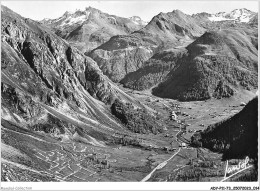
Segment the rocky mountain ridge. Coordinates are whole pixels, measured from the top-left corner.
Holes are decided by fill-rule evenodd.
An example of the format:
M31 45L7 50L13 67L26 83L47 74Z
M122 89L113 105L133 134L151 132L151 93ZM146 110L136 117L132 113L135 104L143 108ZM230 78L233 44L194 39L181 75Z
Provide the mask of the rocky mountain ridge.
M138 17L124 18L113 15L110 15L92 7L87 7L83 10L77 10L74 12L66 12L60 17L56 19L45 19L40 21L43 25L47 26L53 30L56 34L65 39L84 52L91 50L96 47L105 42L111 37L115 35L123 35L128 34L143 27L145 23Z

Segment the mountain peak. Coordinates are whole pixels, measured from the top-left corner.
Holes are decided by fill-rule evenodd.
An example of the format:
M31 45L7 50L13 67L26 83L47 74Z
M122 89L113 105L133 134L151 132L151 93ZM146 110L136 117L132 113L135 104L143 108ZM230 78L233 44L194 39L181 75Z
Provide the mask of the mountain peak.
M93 7L89 6L85 8L85 11L89 11L93 12L94 11L99 12L101 11Z
M178 9L175 9L172 11L173 13L184 14L183 12Z
M73 11L67 11L62 15L66 17L71 15L75 15L76 13L76 15L80 14L83 15L81 14L86 14L87 11L87 13L92 12L98 12L99 10L90 6L88 7L87 7L84 9L76 9Z
M65 17L69 16L70 15L74 13L71 11L67 11L62 15Z
M230 12L237 12L235 11L243 12L247 12L254 13L254 12L248 9L244 8L239 8L241 9L235 9L232 11Z

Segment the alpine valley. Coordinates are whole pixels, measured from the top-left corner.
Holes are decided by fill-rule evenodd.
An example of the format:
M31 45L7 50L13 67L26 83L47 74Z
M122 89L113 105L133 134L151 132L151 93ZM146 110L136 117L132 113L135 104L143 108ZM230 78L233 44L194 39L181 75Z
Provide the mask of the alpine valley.
M258 128L257 124L258 108L258 14L247 9L236 9L231 12L186 14L179 10L156 15L148 22L137 16L126 18L108 14L92 7L65 13L58 18L38 21L23 17L2 4L1 9L1 181L21 182L52 181L81 182L156 181L220 181L224 178L226 160L233 164L238 164L240 160L249 157L249 162L253 167L234 176L226 181L257 181L258 173Z

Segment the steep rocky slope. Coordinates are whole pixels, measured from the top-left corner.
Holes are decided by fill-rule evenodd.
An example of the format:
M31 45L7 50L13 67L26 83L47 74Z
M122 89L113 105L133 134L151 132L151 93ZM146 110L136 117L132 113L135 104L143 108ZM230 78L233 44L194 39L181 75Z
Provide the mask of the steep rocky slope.
M94 61L70 45L65 41L34 21L25 19L3 6L2 9L2 48L1 53L2 59L1 63L2 73L2 105L3 119L22 124L33 130L48 132L55 132L54 135L59 137L68 136L72 139L76 132L80 131L82 136L89 140L91 144L104 144L98 142L106 140L117 130L124 132L124 126L116 117L112 115L110 107L117 98L124 104L132 105L133 112L138 109L147 110L140 103L125 93L109 80L102 72ZM149 126L152 132L153 127Z
M2 69L2 104L3 110L6 110L6 118L16 119L13 114L20 116L21 120L30 125L37 123L37 119L41 116L43 119L43 123L48 121L48 115L56 112L64 116L68 115L77 121L78 117L75 112L69 112L75 107L79 107L78 111L82 113L82 117L86 122L86 130L91 130L100 124L96 122L102 119L101 124L107 127L114 125L119 128L119 126L108 113L104 103L111 103L117 95L116 90L106 77L102 73L94 61L83 55L60 38L31 20L25 19L15 14L7 8L2 7L2 47L1 51L2 59L1 65ZM103 119L99 115L103 115Z
M249 24L256 27L258 26L258 12L255 16L250 19Z
M141 19L136 17L129 18L124 18L104 13L97 9L88 6L85 10L77 10L74 12L67 12L59 18L55 19L47 19L41 21L42 24L47 26L51 28L56 34L65 39L74 45L80 50L84 52L91 50L104 43L109 40L111 36L118 35L125 35L130 33L143 27L146 24Z
M253 43L258 34L246 29L240 30L230 30L232 29L213 32L207 32L187 47L188 55L179 60L179 67L171 71L168 75L166 80L153 89L153 93L158 96L182 100L201 100L208 99L212 97L218 98L229 97L239 92L241 88L250 90L251 89L257 88L257 46Z
M153 54L173 46L181 45L185 42L193 39L202 35L205 29L196 24L195 20L190 16L185 14L178 10L174 10L173 12L165 13L161 13L156 16L143 28L128 35L115 36L105 43L95 49L88 55L95 60L100 67L102 71L114 81L117 82L121 81L125 76L127 74L135 71L142 67L144 62L153 56Z

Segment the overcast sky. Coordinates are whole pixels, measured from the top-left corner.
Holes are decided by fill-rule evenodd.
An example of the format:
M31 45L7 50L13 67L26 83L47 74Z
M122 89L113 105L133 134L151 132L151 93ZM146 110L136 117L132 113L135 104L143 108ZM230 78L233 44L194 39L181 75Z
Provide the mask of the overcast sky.
M139 16L146 21L150 21L152 18L154 16L161 12L170 12L174 10L174 9L178 9L187 14L190 14L202 12L215 13L223 11L228 12L233 10L237 8L246 8L252 11L258 12L258 1L214 1L210 0L206 1L152 1L144 1L139 1L1 1L1 3L16 12L23 16L36 20L41 20L45 18L57 18L64 14L64 12L69 11L75 11L77 8L82 10L86 7L90 6L98 9L106 13L107 13L123 17Z

